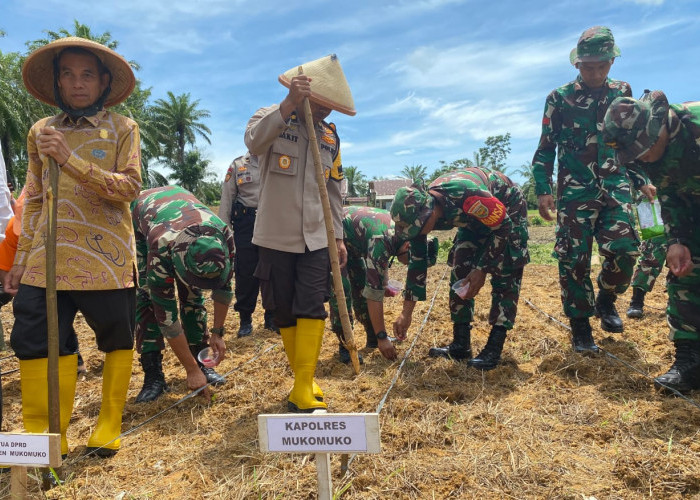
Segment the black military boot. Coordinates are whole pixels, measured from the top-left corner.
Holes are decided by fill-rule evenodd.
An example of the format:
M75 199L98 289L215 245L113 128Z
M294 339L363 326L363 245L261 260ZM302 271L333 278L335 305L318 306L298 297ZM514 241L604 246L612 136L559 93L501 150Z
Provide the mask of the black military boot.
M470 337L471 325L466 323L461 323L457 324L453 324L453 342L445 347L430 348L428 355L431 357L444 357L456 360L467 360L471 358L472 354L470 342Z
M162 369L162 361L163 357L161 351L141 353L140 360L144 373L144 381L142 389L135 399L136 403L153 401L168 390Z
M592 329L590 323L589 318L570 318L570 322L572 335L572 343L575 352L583 354L586 353L599 353L599 348L595 343L592 334Z
M504 343L507 333L506 329L502 326L493 326L486 344L480 353L474 358L467 362L468 365L478 369L486 371L496 368L499 364Z
M251 335L253 329L252 324L252 314L240 313L240 326L237 335L238 338L245 337Z
M626 313L629 318L642 318L643 316L644 299L646 292L639 288L633 288L633 293L631 301L628 309Z
M265 311L264 316L264 328L268 330L272 331L280 335L280 329L275 325L274 318L274 311Z
M682 393L688 392L694 389L700 389L700 341L696 340L680 339L674 341L676 352L675 361L668 372L654 379L654 385L663 392L672 393L669 389L673 389Z
M200 368L204 374L206 378L208 383L215 386L222 385L227 382L225 376L220 375L212 368L206 367L199 361L198 357L198 353L204 348L209 347L205 344L203 344L198 346L194 345L190 345L190 350Z
M350 354L348 350L345 346L343 340L343 335L336 332L338 339L339 344L338 353L339 361L345 364L347 364L351 362ZM362 355L358 352L358 359L360 364L363 364L363 359Z
M621 333L623 330L623 323L619 316L615 307L615 303L617 296L614 292L603 289L600 289L595 304L595 315L601 319L601 328L605 331L613 333Z

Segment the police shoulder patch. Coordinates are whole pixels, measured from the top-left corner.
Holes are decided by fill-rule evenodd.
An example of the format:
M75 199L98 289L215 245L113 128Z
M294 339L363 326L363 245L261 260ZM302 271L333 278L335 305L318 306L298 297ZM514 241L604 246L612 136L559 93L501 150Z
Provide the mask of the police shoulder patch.
M228 182L231 178L233 174L233 166L230 166L227 171L226 175L225 176L225 181L223 182Z
M506 209L502 202L495 197L471 196L464 200L463 207L464 212L478 219L485 225L489 227L494 227L500 225L504 218L506 213Z

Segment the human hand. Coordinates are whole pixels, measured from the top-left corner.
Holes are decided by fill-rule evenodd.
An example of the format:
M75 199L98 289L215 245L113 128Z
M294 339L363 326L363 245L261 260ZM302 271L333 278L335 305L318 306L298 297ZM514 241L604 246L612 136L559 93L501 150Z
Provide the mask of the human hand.
M394 335L398 340L402 341L406 340L407 336L407 332L411 324L412 320L412 315L402 311L395 321L393 323L393 331Z
M378 339L378 348L381 353L386 359L391 360L396 360L397 356L397 352L392 342L387 338L385 339Z
M640 191L644 194L649 201L649 202L653 202L653 201L656 196L657 189L656 188L653 184L650 184L640 187Z
M9 293L14 296L17 293L20 282L25 270L25 266L19 265L13 265L9 272L6 276L3 284L5 292Z
M58 131L52 127L42 127L36 138L36 142L38 150L41 154L54 158L58 165L64 165L69 159L71 154L71 150L62 132Z
M190 391L194 391L198 389L207 385L207 381L206 377L198 365L197 368L192 370L187 370L187 381L186 379L187 386ZM209 388L207 386L200 394L208 401L211 397Z
M222 361L226 356L226 346L225 342L221 336L217 334L211 334L209 341L209 346L212 350L214 356L218 362Z
M485 282L486 274L483 270L478 269L474 269L469 273L465 279L469 285L468 291L464 299L472 299L478 294L480 290L483 286Z
M667 251L666 262L672 273L678 277L683 277L689 275L693 269L692 257L688 247L677 242L676 244L670 245Z
M540 214L545 220L550 221L554 220L553 215L552 215L556 210L553 195L549 194L538 195L538 209Z

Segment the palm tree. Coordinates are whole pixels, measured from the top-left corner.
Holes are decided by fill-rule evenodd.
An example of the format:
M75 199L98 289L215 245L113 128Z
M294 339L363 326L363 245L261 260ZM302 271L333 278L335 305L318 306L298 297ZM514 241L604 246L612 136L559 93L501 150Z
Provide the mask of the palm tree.
M344 176L347 180L348 192L348 197L366 196L368 187L365 175L361 173L358 167L350 166L343 169Z
M521 167L514 172L520 174L525 180L521 186L521 190L529 208L533 209L537 208L536 183L533 170L531 165L528 161L521 165Z
M419 181L423 181L427 175L427 170L425 166L420 165L405 166L401 172L403 176L410 179L414 182Z
M164 147L164 154L169 162L182 165L185 161L185 145L196 146L197 135L202 138L211 145L209 137L211 130L199 120L211 117L209 110L198 109L199 100L190 101L190 94L186 93L176 96L168 90L168 100L158 99L153 108L154 120L162 124L166 133L160 136L159 140Z

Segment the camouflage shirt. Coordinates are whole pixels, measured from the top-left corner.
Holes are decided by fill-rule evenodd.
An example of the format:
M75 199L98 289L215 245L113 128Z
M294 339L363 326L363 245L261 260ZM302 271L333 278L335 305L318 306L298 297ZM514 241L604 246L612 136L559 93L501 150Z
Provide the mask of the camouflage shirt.
M368 207L351 206L345 207L343 221L344 239L348 252L348 259L359 258L363 260L366 271L366 285L362 295L369 300L382 301L384 296L384 287L388 278L388 266L391 256L395 255L400 245L400 241L394 234L394 223L389 212L383 209Z
M601 203L626 204L631 202L629 190L628 174L636 189L648 183L645 175L615 164L615 150L604 143L602 137L602 122L609 105L616 97L631 96L631 88L626 82L608 79L602 89L589 89L579 75L576 80L554 90L547 96L542 124L542 134L532 162L537 195L552 194L552 181L555 153L558 159L557 188L558 205L568 202L584 202L598 199Z
M181 231L192 226L199 226L207 229L212 228L221 235L230 251L231 262L234 255L234 244L233 235L228 226L188 191L175 185L143 191L132 204L132 218L136 239L136 247L139 276L139 286L149 293L155 315L162 333L167 337L172 337L171 330L180 328L176 295L176 274L173 262L174 243ZM233 297L231 284L233 271L232 265L231 270L221 289L212 291L212 299L219 303L230 304ZM201 290L196 289L178 279L180 286L186 286L192 293L187 295L201 296Z
M670 132L669 143L663 156L659 161L646 165L649 176L656 187L662 207L662 216L667 234L671 238L679 238L700 243L700 236L697 229L700 224L700 101L670 106L668 127Z
M527 208L519 188L505 175L482 167L473 167L468 169L455 171L439 177L428 186L429 192L439 194L434 203L442 205L444 215L436 221L434 230L447 230L457 227L463 227L486 238L485 248L474 268L490 273L498 272L503 269L505 250L511 239L511 235L522 230L526 231L527 223ZM425 300L425 281L427 273L426 244L426 236L420 236L412 240L405 295L406 300ZM522 267L530 260L526 248L519 251L522 255Z

